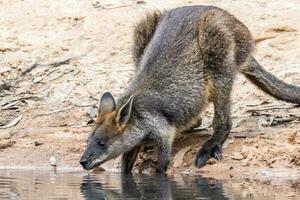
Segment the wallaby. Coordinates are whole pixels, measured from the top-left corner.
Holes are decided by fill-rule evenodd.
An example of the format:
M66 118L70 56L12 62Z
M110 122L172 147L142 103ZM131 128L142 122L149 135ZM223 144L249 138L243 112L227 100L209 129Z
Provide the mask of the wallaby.
M173 9L162 13L158 11L151 12L135 26L134 36L133 55L136 68L136 72L128 88L116 103L114 97L108 92L104 93L100 101L99 111L95 125L87 143L87 147L80 161L81 165L88 170L122 154L122 172L129 173L132 169L140 147L150 140L156 142L158 150L157 166L156 171L161 173L165 172L169 163L172 143L176 132L180 132L189 128L197 127L201 121L199 115L210 101L214 104L213 134L203 145L198 152L195 163L197 167L203 167L209 158L221 159L221 151L222 145L231 131L230 100L230 95L234 79L237 72L241 72L252 82L265 92L280 100L300 105L300 88L283 82L263 69L251 54L253 50L253 40L249 31L242 23L229 13L219 8L211 6L187 6Z

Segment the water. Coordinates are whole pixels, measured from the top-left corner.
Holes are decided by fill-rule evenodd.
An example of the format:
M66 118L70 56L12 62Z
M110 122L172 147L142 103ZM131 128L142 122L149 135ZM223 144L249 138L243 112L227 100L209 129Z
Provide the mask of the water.
M0 199L87 199L91 200L106 199L167 199L202 199L221 200L230 199L234 200L243 199L276 199L280 200L291 199L300 199L299 183L289 183L281 184L268 182L264 183L247 180L248 179L239 180L232 178L229 180L221 180L206 178L199 176L190 176L178 175L172 178L168 178L162 175L129 175L125 176L118 173L89 174L82 172L63 172L41 171L2 170L0 170Z

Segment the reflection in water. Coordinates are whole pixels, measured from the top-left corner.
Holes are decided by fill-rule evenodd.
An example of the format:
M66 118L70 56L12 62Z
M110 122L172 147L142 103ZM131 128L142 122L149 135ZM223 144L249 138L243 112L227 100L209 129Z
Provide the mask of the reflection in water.
M205 199L224 200L229 198L224 195L222 188L222 185L220 181L216 181L211 179L207 179L200 177L191 177L186 181L184 185L179 185L174 181L170 179L163 175L150 176L144 175L135 176L129 175L122 175L120 180L121 184L121 189L122 190L118 191L112 188L105 188L102 184L98 182L97 177L91 176L85 176L81 185L81 190L82 194L87 200L106 199L193 199L200 198Z
M280 185L277 179L273 182L263 183L248 179L237 179L223 180L209 179L198 176L184 176L179 174L171 178L163 175L123 175L116 173L107 173L87 175L81 172L59 172L55 173L47 171L24 171L0 170L0 199L71 199L75 200L80 199L92 200L105 199L174 199L209 199L213 200L234 199L255 199L259 200L263 199L300 199L299 182L285 182Z

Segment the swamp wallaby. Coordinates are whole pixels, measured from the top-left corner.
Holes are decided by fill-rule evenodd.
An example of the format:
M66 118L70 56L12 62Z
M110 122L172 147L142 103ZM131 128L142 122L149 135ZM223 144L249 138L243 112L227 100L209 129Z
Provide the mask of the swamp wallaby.
M81 165L88 170L122 154L122 171L129 173L132 169L141 145L150 140L156 142L158 149L157 172L165 172L169 163L172 144L175 134L193 127L197 127L201 121L199 116L208 103L212 102L214 106L213 133L200 149L196 158L196 167L203 167L209 158L221 159L221 151L222 145L230 133L231 126L230 105L230 95L234 79L237 72L241 72L252 82L265 92L278 99L300 105L300 88L283 82L263 69L251 54L253 49L253 39L247 28L242 23L229 13L219 8L210 6L186 6L163 12L156 11L148 14L144 19L139 22L135 28L134 37L133 54L136 67L136 72L127 90L116 102L112 95L107 92L102 96L96 122L87 142L87 147L80 161Z

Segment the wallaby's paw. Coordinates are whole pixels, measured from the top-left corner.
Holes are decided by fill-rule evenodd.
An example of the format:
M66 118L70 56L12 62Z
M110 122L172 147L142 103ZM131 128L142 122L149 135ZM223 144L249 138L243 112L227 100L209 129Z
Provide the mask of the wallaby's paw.
M126 174L131 174L131 172L132 174L131 169L126 168L122 168L121 171L121 173Z
M162 165L157 165L156 169L156 173L162 173L160 174L166 173L167 169L168 169L168 165L164 165L166 164Z
M222 148L220 144L219 143L215 143L211 144L210 141L207 141L202 147L199 151L196 158L196 163L195 163L198 168L199 168L203 167L210 158L214 158L218 160L221 160L222 158Z
M166 173L166 169L158 168L156 168L156 173L162 174Z

